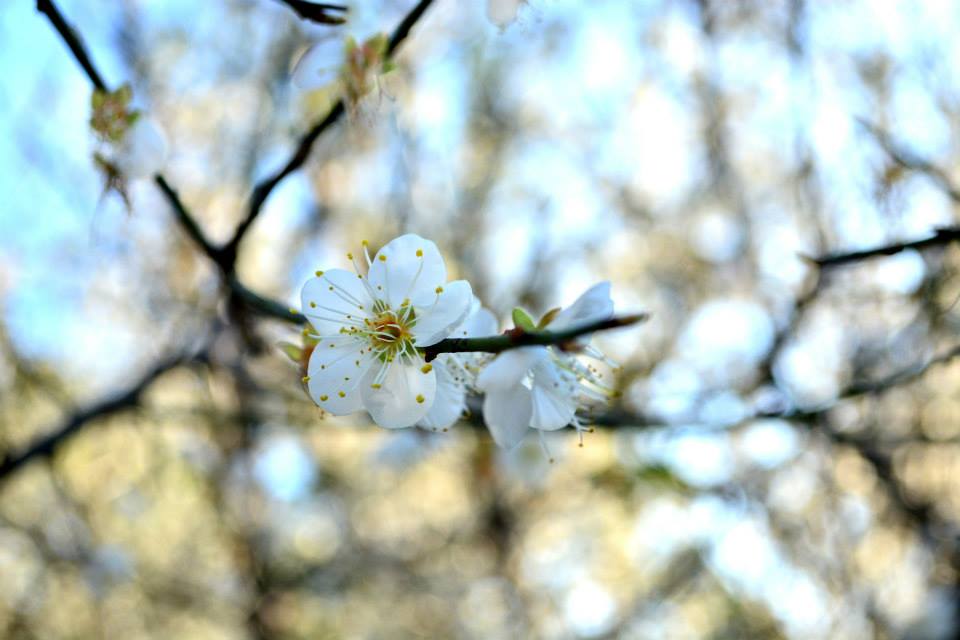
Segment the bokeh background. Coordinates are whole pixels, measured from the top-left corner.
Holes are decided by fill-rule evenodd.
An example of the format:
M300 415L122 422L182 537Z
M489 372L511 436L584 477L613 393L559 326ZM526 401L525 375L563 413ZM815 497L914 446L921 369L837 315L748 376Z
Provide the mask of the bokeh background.
M960 363L950 362L957 344L960 254L949 243L819 270L808 258L925 237L955 221L960 118L960 12L952 1L841 0L531 0L503 30L489 21L482 1L437 0L418 24L374 93L320 138L304 168L280 183L240 248L237 277L254 291L292 305L314 269L345 265L344 252L412 231L437 241L456 277L464 277L504 320L517 302L537 312L571 301L594 281L611 280L618 310L651 312L648 324L595 338L622 366L622 397L580 449L572 430L550 435L550 463L533 435L513 452L497 450L474 416L446 434L380 430L363 415L323 418L300 389L299 374L274 345L298 337L297 327L228 302L217 270L186 236L152 180L133 182L131 211L105 186L92 161L88 80L32 1L0 3L0 461L13 459L51 433L70 432L0 478L0 635L12 638L960 638ZM390 32L412 6L409 0L358 0L342 28L308 24L276 0L61 2L111 87L130 81L137 103L164 125L172 149L165 173L213 241L226 241L242 218L253 184L284 164L304 131L327 112L336 96L292 87L290 67L301 51L322 38Z

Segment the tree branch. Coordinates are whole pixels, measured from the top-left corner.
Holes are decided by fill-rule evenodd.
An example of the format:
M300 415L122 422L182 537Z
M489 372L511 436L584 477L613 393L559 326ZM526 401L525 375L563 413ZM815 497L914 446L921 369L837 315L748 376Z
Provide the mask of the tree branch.
M484 352L495 353L526 346L557 346L562 349L578 337L602 331L626 327L646 320L649 316L645 313L627 316L617 317L589 323L561 331L544 331L528 332L517 328L496 336L468 338L448 338L423 349L425 359L428 363L442 353Z
M334 15L348 12L348 8L346 5L327 3L315 2L303 0L278 0L287 6L303 19L329 25L336 25L344 23L346 18L340 15Z
M225 251L225 247L217 247L207 237L194 216L181 200L178 193L167 181L162 174L154 175L154 180L170 205L179 224L207 257L215 264L223 275L225 282L232 294L260 313L291 322L303 323L303 318L298 314L289 312L282 304L259 295L248 289L233 276L235 255ZM105 83L75 31L69 26L53 0L37 0L37 9L48 17L55 29L67 44L74 57L84 70L94 87L101 90L108 90Z
M141 396L148 387L166 372L185 364L201 361L206 358L205 354L196 355L180 354L157 364L126 389L68 417L60 426L47 435L40 438L22 451L5 457L0 463L0 483L33 459L52 457L62 445L80 431L91 421L104 418L139 404Z
M821 268L833 267L868 260L873 258L893 255L910 249L921 250L945 245L960 240L960 226L937 228L933 236L919 240L895 243L858 251L833 253L809 260Z
M304 134L291 157L281 169L256 185L253 190L245 218L240 222L233 236L223 248L224 253L230 258L235 259L239 246L249 229L261 212L266 201L279 183L302 166L308 158L314 144L320 135L341 119L346 112L345 103L341 98L328 113ZM420 0L394 30L389 40L387 55L391 56L405 39L430 6L434 0Z
M81 66L95 88L105 92L108 88L89 57L79 36L67 22L55 4L50 0L37 0L37 10L46 15L69 48L75 59Z

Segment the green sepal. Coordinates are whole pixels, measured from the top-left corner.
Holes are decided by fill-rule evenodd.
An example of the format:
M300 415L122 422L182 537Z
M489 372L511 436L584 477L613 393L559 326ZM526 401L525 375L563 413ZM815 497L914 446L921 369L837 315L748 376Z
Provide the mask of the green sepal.
M99 89L94 89L91 95L91 105L92 109L97 110L103 106L107 98L107 92L103 90Z
M557 314L561 311L561 307L556 307L551 309L544 314L539 321L536 328L541 330L545 328L553 321Z
M288 342L278 342L277 345L291 361L299 366L301 363L303 351L299 346Z
M133 94L132 85L125 83L113 93L113 96L124 106L128 105L132 100Z
M519 307L515 307L512 312L512 317L515 327L527 332L534 332L537 330L531 317L525 310Z

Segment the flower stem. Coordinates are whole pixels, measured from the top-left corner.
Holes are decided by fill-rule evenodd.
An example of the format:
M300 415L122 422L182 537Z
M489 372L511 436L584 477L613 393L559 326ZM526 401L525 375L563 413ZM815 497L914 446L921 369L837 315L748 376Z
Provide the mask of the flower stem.
M649 314L642 313L626 316L616 317L585 324L560 331L526 331L519 329L514 329L497 336L466 338L449 338L441 341L422 350L428 363L441 353L481 352L494 353L525 346L556 346L562 349L570 347L573 340L581 336L596 332L626 327L647 320Z

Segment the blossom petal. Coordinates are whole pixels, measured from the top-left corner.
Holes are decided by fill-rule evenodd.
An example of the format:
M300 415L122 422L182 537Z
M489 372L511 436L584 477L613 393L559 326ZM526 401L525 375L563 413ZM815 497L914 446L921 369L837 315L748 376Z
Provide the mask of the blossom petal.
M499 355L482 370L477 379L477 387L482 390L487 391L503 390L519 386L524 378L538 361L548 357L548 352L545 347L536 346L532 347L523 347L506 351Z
M168 150L167 138L158 122L149 116L141 116L127 131L118 146L115 159L117 165L124 174L131 178L143 178L152 176L161 171L166 161Z
M480 308L476 312L469 316L459 329L464 337L492 336L498 334L498 322L496 316L489 310L485 308ZM459 335L451 337L461 337Z
M444 261L439 251L434 243L414 234L406 234L391 241L378 251L369 270L369 282L374 288L378 296L382 296L393 309L399 308L405 299L409 299L416 307L433 305L436 298L436 289L446 285L446 270Z
M329 335L338 333L341 327L361 322L372 305L366 289L355 273L341 269L331 269L320 276L308 280L302 289L301 300L303 312L321 335Z
M464 280L458 280L445 285L439 294L434 294L436 302L430 306L416 309L417 315L417 321L411 332L415 337L416 345L422 347L431 345L451 335L454 329L463 322L470 309L473 296L469 283Z
M488 19L498 28L503 29L516 20L520 7L524 4L526 0L488 0L486 11Z
M387 428L400 428L412 426L424 417L432 406L436 395L437 387L436 373L431 369L423 370L423 360L407 363L395 362L389 365L388 371L379 388L373 386L379 366L372 366L361 384L361 391L364 406L378 425Z
M436 395L432 406L425 416L417 424L421 427L435 431L447 429L457 422L465 408L465 389L463 385L457 382L446 363L448 359L456 357L450 354L441 354L433 363L433 368L436 373L437 385Z
M352 337L338 337L323 339L312 352L308 366L308 389L311 397L318 406L335 415L349 414L362 408L362 401L359 385L364 376L371 367L372 357L366 353L361 354L362 343Z
M484 420L494 440L500 447L511 448L517 445L523 438L529 426L532 411L530 391L521 384L511 388L489 392L484 399L483 410Z
M536 429L551 431L561 429L569 425L575 414L578 402L575 385L564 379L553 362L548 360L542 360L534 368L534 373L532 393L532 413L530 426Z
M613 316L614 306L610 296L610 284L607 280L593 286L585 292L570 306L560 311L548 327L552 330L560 330L582 325L588 323L607 319Z
M295 85L303 89L316 89L324 87L337 79L344 61L345 49L343 41L335 37L321 40L306 50L296 62L292 72L292 80Z

